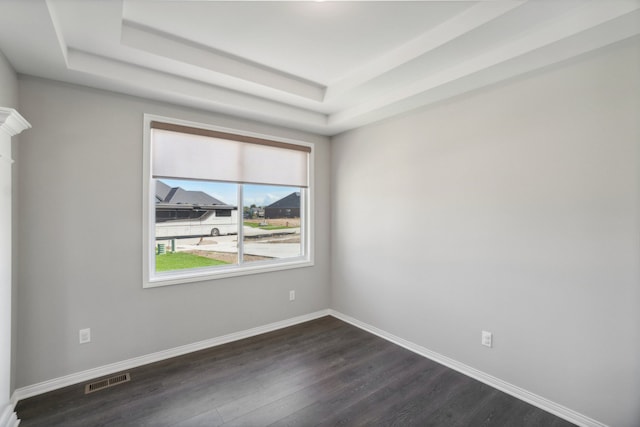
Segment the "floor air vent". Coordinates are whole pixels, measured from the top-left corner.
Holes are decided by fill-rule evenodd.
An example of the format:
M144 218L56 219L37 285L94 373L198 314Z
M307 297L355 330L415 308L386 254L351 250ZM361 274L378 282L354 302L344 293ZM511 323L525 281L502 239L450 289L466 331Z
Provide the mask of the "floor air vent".
M87 394L123 383L128 382L131 380L130 373L126 373L102 380L97 381L85 385L85 394Z

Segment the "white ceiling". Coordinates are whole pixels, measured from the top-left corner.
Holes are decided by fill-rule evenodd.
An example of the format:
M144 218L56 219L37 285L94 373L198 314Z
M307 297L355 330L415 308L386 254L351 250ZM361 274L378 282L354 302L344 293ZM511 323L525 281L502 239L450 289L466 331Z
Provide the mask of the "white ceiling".
M562 61L633 36L640 33L640 0L532 0L361 2L253 2L106 0L0 0L0 49L19 73L86 85L283 125L328 136Z

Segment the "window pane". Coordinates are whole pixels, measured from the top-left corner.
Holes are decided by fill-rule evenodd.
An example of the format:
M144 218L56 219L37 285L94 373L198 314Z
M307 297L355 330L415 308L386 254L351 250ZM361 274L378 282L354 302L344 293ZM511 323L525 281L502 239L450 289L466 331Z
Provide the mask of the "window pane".
M243 213L244 221L243 234L244 262L250 262L303 256L301 240L301 207L302 189L298 187L289 187L258 185L248 185L243 186Z
M258 135L231 134L214 126L156 121L156 117L145 114L144 171L150 174L148 185L144 184L146 204L143 208L148 219L143 230L145 255L144 260L144 288L304 267L313 264L313 253L308 231L311 217L305 210L310 192L309 172L313 157L313 143L282 141Z
M221 266L238 263L237 237L238 225L237 184L191 180L153 179L155 190L155 228L156 272L181 270L186 269Z

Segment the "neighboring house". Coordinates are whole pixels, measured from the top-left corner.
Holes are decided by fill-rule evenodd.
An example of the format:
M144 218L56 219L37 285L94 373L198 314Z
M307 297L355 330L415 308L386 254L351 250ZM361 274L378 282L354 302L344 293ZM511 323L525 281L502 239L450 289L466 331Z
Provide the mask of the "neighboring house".
M264 208L264 214L265 218L300 218L300 192L294 192Z
M235 209L236 207L228 205L204 192L198 191L185 190L180 187L171 187L160 180L156 180L156 203L162 203L178 205L211 206L223 206L229 209Z
M237 207L228 205L204 192L186 190L180 187L171 187L159 180L156 183L156 237L179 237L230 234L237 233Z

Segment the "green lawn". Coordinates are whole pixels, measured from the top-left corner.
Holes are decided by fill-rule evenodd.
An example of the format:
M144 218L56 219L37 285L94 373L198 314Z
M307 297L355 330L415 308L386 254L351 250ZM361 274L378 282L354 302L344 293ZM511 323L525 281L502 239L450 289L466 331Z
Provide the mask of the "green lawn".
M269 225L265 226L260 226L259 228L263 230L275 230L284 229L293 228L295 227L279 226L272 225Z
M160 255L156 255L156 271L170 271L174 270L195 268L227 264L229 263L226 262L182 252L169 253Z
M259 228L263 230L277 230L281 229L296 228L294 227L281 226L271 225L261 226L257 223L248 222L244 222L244 225L253 228Z

